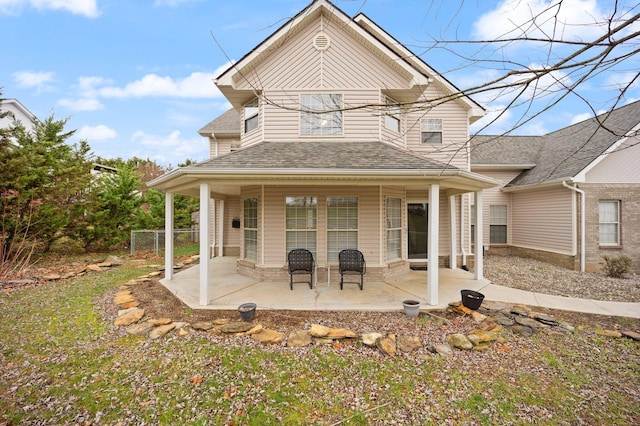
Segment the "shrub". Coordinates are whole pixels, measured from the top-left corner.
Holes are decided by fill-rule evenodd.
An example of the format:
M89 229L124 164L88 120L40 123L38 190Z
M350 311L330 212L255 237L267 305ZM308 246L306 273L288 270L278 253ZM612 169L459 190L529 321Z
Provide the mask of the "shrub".
M622 278L625 274L629 272L632 262L631 258L627 256L622 255L617 257L603 256L605 262L604 269L607 276L615 278Z
M82 242L73 239L69 237L61 237L56 240L51 244L50 248L50 252L59 254L68 255L74 255L81 254L85 252Z

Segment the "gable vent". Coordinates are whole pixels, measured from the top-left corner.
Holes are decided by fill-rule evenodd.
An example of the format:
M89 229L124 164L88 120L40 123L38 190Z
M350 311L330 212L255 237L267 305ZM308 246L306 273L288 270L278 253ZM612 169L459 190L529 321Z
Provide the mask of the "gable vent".
M320 33L315 36L313 43L314 47L318 50L327 50L330 45L330 41L329 37L325 34L324 33Z

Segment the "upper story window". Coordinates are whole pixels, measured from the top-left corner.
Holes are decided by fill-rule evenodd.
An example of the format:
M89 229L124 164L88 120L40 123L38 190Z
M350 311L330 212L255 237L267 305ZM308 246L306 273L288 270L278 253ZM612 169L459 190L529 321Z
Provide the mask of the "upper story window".
M400 108L396 101L390 98L386 98L386 103L387 105L385 115L385 126L386 128L395 132L400 132Z
M259 124L259 109L258 98L254 98L244 106L243 116L244 122L244 133L248 133L257 128Z
M599 241L600 245L620 245L620 202L616 200L601 200L599 203Z
M300 115L300 135L307 135L320 136L329 135L343 135L343 99L341 94L301 94L300 99L301 112Z
M421 143L426 144L442 144L442 119L421 119Z

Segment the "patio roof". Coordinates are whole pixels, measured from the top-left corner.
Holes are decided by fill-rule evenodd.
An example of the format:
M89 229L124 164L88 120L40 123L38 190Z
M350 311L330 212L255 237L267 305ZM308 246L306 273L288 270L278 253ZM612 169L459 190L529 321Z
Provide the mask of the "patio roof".
M292 184L295 180L307 183L313 179L327 185L353 184L356 179L360 185L395 185L423 187L430 182L439 182L444 188L457 190L461 193L489 188L500 184L494 179L430 159L401 148L380 142L317 142L300 141L296 142L263 142L193 165L176 169L149 182L149 186L171 192L180 192L196 196L199 182L209 182L217 193L229 195L239 194L239 186L257 184Z

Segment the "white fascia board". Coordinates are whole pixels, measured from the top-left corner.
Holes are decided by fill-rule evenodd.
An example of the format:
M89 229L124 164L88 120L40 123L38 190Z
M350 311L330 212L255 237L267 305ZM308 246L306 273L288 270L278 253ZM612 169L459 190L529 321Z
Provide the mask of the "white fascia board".
M492 164L488 163L486 164L480 163L476 164L472 163L470 168L473 170L530 170L536 166L536 164Z
M549 187L562 186L562 182L572 182L573 180L569 177L546 182L526 185L522 185L510 187L502 187L500 191L509 192L515 192L524 190L539 189L545 189Z

